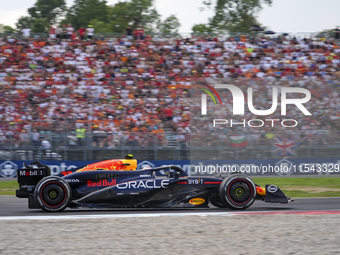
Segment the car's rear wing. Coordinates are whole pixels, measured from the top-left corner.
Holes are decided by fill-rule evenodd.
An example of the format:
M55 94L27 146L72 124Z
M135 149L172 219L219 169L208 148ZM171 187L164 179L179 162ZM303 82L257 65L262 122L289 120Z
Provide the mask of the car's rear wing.
M22 169L17 170L17 180L19 184L19 189L16 190L16 196L20 198L28 198L29 194L33 194L36 185L40 180L46 176L47 176L51 175L51 171L49 167L40 163L41 162L32 162L28 165L24 163L24 168Z

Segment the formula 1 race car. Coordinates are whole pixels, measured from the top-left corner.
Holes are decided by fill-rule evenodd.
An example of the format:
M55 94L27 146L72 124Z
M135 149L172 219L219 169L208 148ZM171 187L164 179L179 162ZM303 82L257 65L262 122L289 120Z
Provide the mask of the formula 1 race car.
M38 162L34 162L29 165L24 164L24 168L17 171L17 176L20 189L16 190L16 196L20 198L28 198L28 208L33 209L41 209L51 212L61 211L68 207L73 208L85 207L94 208L169 208L177 207L194 208L208 207L209 203L217 207L235 209L245 209L251 206L256 199L261 199L265 202L276 203L287 203L293 200L288 197L275 185L268 185L264 188L259 187L249 177L239 174L231 174L225 178L199 177L189 177L185 171L176 166L166 166L150 169L134 170L133 159L131 165L128 160L113 160L109 161L120 161L120 167L115 166L111 169L89 166L77 170L71 173L67 173L62 176L52 176L49 167ZM96 166L113 166L103 162L96 163ZM160 176L156 174L162 171L164 175ZM124 169L130 166L130 170Z

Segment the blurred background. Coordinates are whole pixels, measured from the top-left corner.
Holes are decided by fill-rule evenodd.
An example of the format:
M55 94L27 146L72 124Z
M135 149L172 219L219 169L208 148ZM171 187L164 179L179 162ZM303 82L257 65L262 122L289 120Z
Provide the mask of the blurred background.
M156 3L151 0L120 1L113 4L98 0L75 0L72 6L62 0L54 1L38 0L28 9L28 15L19 17L14 27L0 24L0 160L79 160L88 161L122 157L127 153L134 153L137 159L160 160L189 160L192 152L204 147L204 152L198 154L201 159L262 159L299 158L337 158L340 150L339 121L340 31L338 27L312 32L277 32L259 22L258 15L263 8L268 8L276 2L270 0L260 1L204 1L198 11L203 13L207 11L211 14L207 23L193 24L191 33L180 32L181 23L175 14L164 18L158 13ZM212 85L218 83L234 84L244 90L252 86L256 99L253 104L259 109L269 109L271 105L270 89L274 86L304 87L311 91L312 99L306 106L313 116L305 118L293 108L288 108L287 118L297 119L299 123L296 128L266 127L259 129L222 127L213 131L207 119L191 118L199 106L190 100L193 85ZM226 103L231 100L231 96L223 92L221 96ZM225 108L220 115L227 119L230 109ZM209 101L208 112L215 112L214 103Z

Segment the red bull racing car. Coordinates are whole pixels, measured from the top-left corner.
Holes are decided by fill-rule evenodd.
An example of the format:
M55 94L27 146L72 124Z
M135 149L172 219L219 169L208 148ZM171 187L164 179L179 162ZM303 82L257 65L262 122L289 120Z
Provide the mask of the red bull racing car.
M38 162L34 162L29 165L24 164L24 168L17 171L19 187L15 195L20 198L28 198L28 208L33 209L40 209L50 212L55 212L70 208L86 207L91 208L171 208L175 207L192 208L197 208L207 207L211 204L217 207L241 210L248 208L258 199L272 203L287 203L293 200L288 197L275 185L268 185L264 188L257 186L252 179L244 175L238 174L232 174L224 178L202 177L191 177L178 166L166 166L149 169L136 170L138 162L129 155L125 160L109 160L98 162L76 170L63 172L61 176L52 176L49 167ZM164 175L159 175L161 171Z

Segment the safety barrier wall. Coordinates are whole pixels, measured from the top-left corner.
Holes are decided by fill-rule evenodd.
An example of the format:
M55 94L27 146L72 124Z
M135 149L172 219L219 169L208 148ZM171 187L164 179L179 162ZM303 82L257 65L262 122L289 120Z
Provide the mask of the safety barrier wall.
M152 168L167 165L175 165L180 167L190 175L193 176L211 176L222 177L227 174L238 172L253 176L260 176L265 175L278 176L303 175L307 176L316 175L323 176L327 175L330 176L339 174L340 158L319 158L309 159L306 158L302 159L266 159L244 160L202 160L198 161L182 160L149 160L151 161L144 160L138 161L138 169L150 167ZM62 175L62 172L67 171L75 171L75 169L97 162L95 161L41 161L41 163L49 166L53 175ZM0 161L0 177L12 178L16 177L16 170L21 169L24 163L29 163L26 161Z

